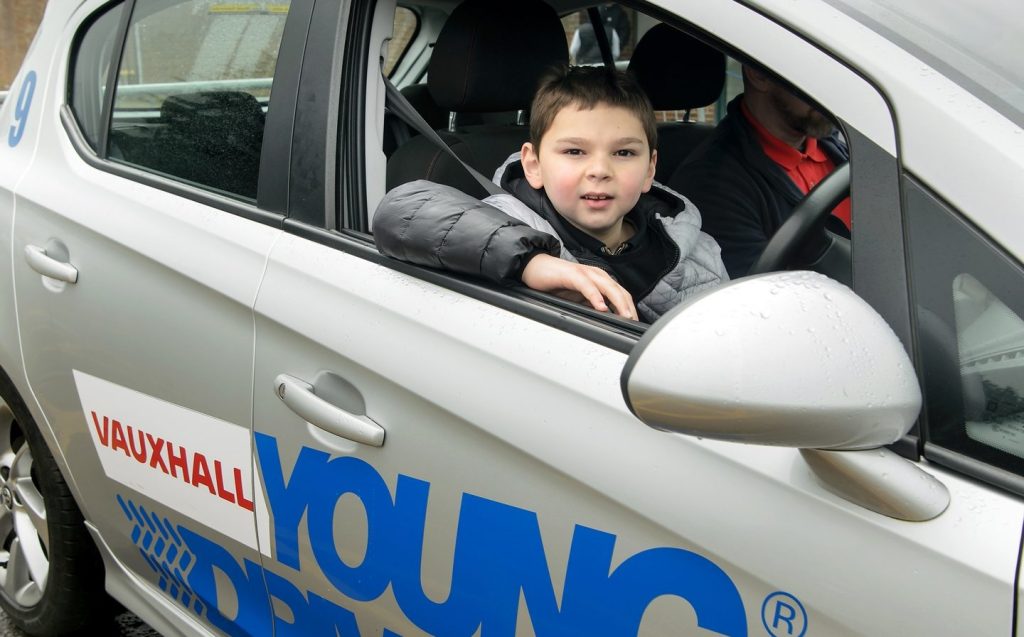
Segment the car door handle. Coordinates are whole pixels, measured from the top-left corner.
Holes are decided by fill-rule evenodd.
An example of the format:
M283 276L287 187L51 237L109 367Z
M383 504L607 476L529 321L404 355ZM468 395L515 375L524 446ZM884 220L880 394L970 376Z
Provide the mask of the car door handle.
M274 383L276 393L289 409L311 424L328 432L352 441L380 448L384 444L385 432L384 428L365 415L353 414L326 401L316 395L313 386L295 377L282 373L277 376Z
M48 255L45 249L34 245L25 245L25 257L31 268L44 276L73 284L77 282L78 276L78 270L69 263L59 261Z

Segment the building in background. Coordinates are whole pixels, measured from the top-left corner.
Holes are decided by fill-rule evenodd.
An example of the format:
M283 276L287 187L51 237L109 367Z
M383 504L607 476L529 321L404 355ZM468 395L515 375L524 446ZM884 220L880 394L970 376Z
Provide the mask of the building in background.
M8 91L40 22L47 0L0 0L0 91Z

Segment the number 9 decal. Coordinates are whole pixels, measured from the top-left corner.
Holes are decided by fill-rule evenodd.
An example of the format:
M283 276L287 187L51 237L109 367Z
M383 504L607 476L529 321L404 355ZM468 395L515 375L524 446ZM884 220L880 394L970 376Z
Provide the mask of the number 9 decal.
M30 71L26 76L22 84L20 92L18 96L14 111L14 124L10 128L8 136L8 142L9 146L13 147L17 146L20 142L25 129L36 84L37 76L35 71Z

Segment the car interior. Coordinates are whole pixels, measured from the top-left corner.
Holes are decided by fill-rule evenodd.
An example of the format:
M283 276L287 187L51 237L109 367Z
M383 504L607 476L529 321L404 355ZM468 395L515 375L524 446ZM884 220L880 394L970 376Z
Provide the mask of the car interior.
M689 25L663 22L639 9L617 4L590 6L567 2L532 0L514 3L491 3L484 0L466 0L458 4L391 5L388 1L377 3L377 12L393 16L387 29L380 29L369 49L386 51L381 60L382 72L439 136L445 146L406 123L395 103L373 104L383 80L368 70L369 109L385 113L379 129L380 145L367 143L367 175L386 174L386 183L367 183L367 209L370 216L386 191L413 180L424 179L452 186L482 199L488 195L462 163L489 179L509 155L518 151L529 135L529 107L536 82L545 69L556 64L613 64L634 74L652 101L659 127L657 181L672 187L674 174L693 150L708 140L730 100L742 91L740 52L734 52ZM776 235L779 240L758 272L789 266L805 238L824 227L824 217L818 213L829 200L845 198L849 186L837 177L827 197L808 198L800 227ZM578 28L602 19L599 10L626 16L627 32L615 39L620 45L616 58L606 46L601 59L574 59L569 49ZM814 268L838 280L850 284L850 247L847 239L834 238Z
M393 36L388 43L388 55L398 57L391 65L391 79L406 98L437 131L462 160L488 176L527 139L530 101L539 75L550 66L571 62L568 47L575 29L586 19L584 6L559 15L551 4L535 0L506 5L469 0L454 7L430 46L430 35L419 31L406 43ZM636 30L635 44L630 33L615 65L635 73L659 115L659 158L656 179L665 184L681 161L713 131L715 104L725 105L726 55L692 35L630 9L620 9L633 17L630 28ZM414 131L407 132L402 122L390 114L386 119L383 148L387 161L387 189L415 179L426 179L454 186L477 196L486 196L478 185L448 153ZM402 21L415 20L419 7L403 7L396 15L396 33L401 33ZM427 68L405 64L406 57L419 62L421 55L414 49L425 46L433 51ZM684 64L669 64L668 60L685 60ZM701 109L701 118L687 116Z

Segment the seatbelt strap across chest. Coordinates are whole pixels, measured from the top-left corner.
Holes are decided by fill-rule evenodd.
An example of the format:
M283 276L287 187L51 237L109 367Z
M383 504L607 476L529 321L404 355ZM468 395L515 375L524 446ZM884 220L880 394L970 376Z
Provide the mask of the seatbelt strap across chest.
M466 169L489 194L501 194L507 192L485 177L456 154L452 149L422 117L412 105L390 81L382 72L382 76L386 89L386 101L390 111L435 144L438 148L442 149Z

